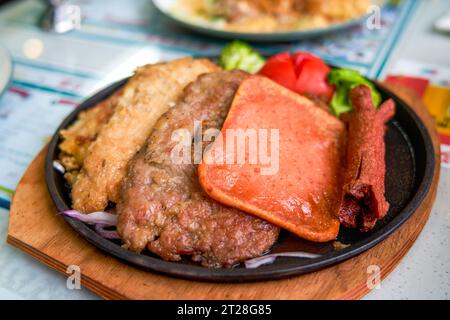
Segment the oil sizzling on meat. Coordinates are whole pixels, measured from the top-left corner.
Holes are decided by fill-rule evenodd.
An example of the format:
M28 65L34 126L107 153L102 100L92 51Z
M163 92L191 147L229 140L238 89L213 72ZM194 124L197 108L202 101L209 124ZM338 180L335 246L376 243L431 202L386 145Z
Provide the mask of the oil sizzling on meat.
M220 129L225 119L236 91L243 80L247 77L246 73L239 71L231 72L219 72L200 76L198 80L186 88L182 99L158 121L146 145L131 162L128 175L122 186L121 198L117 207L119 216L118 231L122 239L130 250L140 252L146 248L166 260L179 261L183 255L191 255L193 260L209 267L229 267L237 263L262 254L271 248L278 236L279 229L269 223L237 210L222 205L208 197L198 182L197 164L174 164L170 153L178 142L172 136L176 130L182 129L194 136L194 121L201 121L203 129L214 128Z

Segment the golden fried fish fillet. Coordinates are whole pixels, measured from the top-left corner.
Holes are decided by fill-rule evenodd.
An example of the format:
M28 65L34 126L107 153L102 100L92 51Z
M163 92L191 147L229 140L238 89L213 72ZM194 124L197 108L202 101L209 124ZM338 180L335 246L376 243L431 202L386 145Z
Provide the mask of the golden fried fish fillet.
M138 152L148 137L155 123L177 100L187 85L196 79L199 75L219 70L217 66L207 59L182 58L171 62L141 67L125 86L114 113L108 122L101 130L96 140L89 148L81 170L72 188L73 209L86 213L104 210L107 206L109 201L117 202L119 195L120 184L125 176L130 159Z
M59 146L60 151L59 160L66 170L65 175L66 181L72 186L82 166L89 147L95 140L102 127L107 123L113 114L118 101L123 91L119 90L108 98L89 109L80 113L76 121L68 129L62 130L60 134L62 141Z

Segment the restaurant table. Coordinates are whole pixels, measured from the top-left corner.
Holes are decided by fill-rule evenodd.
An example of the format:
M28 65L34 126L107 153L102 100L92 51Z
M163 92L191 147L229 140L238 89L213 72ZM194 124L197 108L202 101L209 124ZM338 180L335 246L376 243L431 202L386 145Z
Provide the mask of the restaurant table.
M29 163L44 145L61 120L81 101L105 85L130 74L136 66L186 55L216 55L226 42L181 30L159 15L148 0L120 1L109 1L107 6L100 0L82 1L83 22L81 30L62 35L50 34L42 31L38 24L44 8L42 2L35 0L14 1L0 7L0 43L10 51L14 64L14 73L10 88L0 99L0 208L0 263L0 299L99 299L86 288L68 289L65 277L16 249L6 244L9 202L15 186ZM415 1L405 0L398 6L383 10L383 28L371 32L360 26L336 35L330 35L319 39L287 44L256 44L257 49L268 54L285 50L309 50L320 55L330 63L356 68L371 78L383 79L393 72L409 71L420 65L432 68L434 80L444 86L450 86L450 36L433 31L433 25L437 18L450 10L450 2L446 0ZM429 220L419 238L397 268L380 285L364 298L366 299L449 299L450 288L450 170L443 165L437 199Z

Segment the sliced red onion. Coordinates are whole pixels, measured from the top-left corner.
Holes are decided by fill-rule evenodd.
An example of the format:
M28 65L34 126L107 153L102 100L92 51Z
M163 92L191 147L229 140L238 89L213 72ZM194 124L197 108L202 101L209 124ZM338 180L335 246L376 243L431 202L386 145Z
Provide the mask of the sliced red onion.
M95 226L95 231L102 237L106 239L120 239L119 235L118 235L117 231L113 230L108 230L104 229L108 226L97 224Z
M65 169L63 165L58 161L54 160L53 163L53 168L63 174L65 173Z
M245 267L248 269L254 269L258 268L263 265L266 265L274 263L277 257L273 256L264 256L262 257L253 259L245 261Z
M303 258L312 259L320 257L320 256L321 255L304 252L288 252L284 253L279 253L271 254L264 256L252 259L245 261L245 267L248 269L255 269L260 267L260 266L274 263L277 258L280 257L284 257Z
M61 213L63 214L79 220L87 224L94 225L101 224L99 225L108 226L116 226L117 224L117 215L106 212L96 212L88 214L84 214L78 211L74 210L68 210Z

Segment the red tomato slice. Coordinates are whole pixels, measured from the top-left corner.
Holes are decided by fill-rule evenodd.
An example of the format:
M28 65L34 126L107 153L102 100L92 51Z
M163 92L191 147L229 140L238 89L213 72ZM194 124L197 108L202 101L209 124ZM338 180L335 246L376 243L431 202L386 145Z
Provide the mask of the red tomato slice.
M297 79L297 74L296 76L294 65L291 54L289 52L285 52L274 56L267 60L267 62L259 73L262 75L267 77L281 85L291 90L295 91Z
M303 66L304 62L312 60L318 60L322 61L320 58L310 53L306 52L296 52L292 57L297 77L301 74L301 70Z
M301 94L307 93L315 95L326 98L328 102L331 100L334 92L334 87L328 83L327 77L331 69L321 60L307 59L302 63L301 72L297 80L296 84L295 91Z

